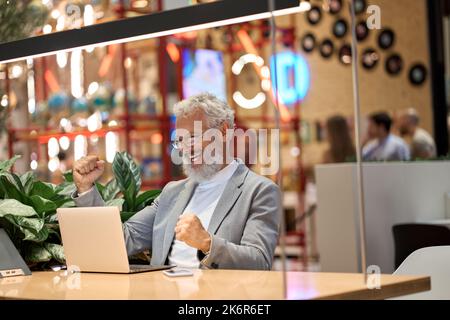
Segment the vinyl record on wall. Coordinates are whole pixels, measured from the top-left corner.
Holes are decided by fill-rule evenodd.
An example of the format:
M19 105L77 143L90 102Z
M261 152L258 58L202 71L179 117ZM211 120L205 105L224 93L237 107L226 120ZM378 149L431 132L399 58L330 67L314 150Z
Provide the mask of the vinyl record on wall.
M360 21L356 26L356 35L358 42L364 41L368 36L369 34L369 30L367 26L366 21Z
M335 14L339 13L342 9L342 0L328 0L329 11L331 14Z
M366 7L367 5L365 0L354 0L355 13L358 14L364 13L366 11Z
M345 34L346 36L348 30L348 26L347 22L343 19L337 19L333 26L333 30L332 31L335 37L340 38L345 37Z
M379 61L380 57L378 53L373 49L371 48L369 48L365 50L364 51L361 58L362 59L361 62L364 69L370 70L376 67Z
M318 24L321 20L322 16L322 12L319 6L313 6L306 14L307 21L312 25L314 25Z
M339 50L339 60L342 64L346 65L350 65L352 61L352 53L351 46L348 44L343 44Z
M403 59L397 54L391 54L387 59L385 63L385 68L387 73L394 76L399 74L402 71L403 67Z
M378 38L378 44L381 49L385 49L385 50L390 48L394 45L395 39L395 33L390 29L386 29L382 31L381 31Z
M409 79L412 85L419 86L421 85L426 81L427 77L427 71L426 67L422 64L419 63L414 65L410 68L409 75Z
M301 46L303 50L304 51L308 53L312 52L315 49L316 45L316 40L315 36L311 33L308 33L304 35L301 40Z
M319 47L320 53L322 57L327 59L331 57L333 55L334 51L334 46L333 42L329 39L324 39L326 40L323 40Z

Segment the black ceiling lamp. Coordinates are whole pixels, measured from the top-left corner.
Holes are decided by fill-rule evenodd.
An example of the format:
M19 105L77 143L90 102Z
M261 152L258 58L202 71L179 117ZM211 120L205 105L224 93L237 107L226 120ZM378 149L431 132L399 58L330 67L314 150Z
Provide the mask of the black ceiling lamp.
M77 49L83 49L93 46L102 46L161 37L189 31L199 30L252 21L256 18L263 19L271 17L270 11L274 8L273 15L280 16L302 11L299 0L276 0L272 9L267 1L258 0L222 0L174 9L161 11L143 15L96 24L79 28L56 32L0 44L0 63L7 63L25 59L51 55L61 51L71 51Z
M356 26L356 33L357 41L360 42L364 41L368 37L369 33L369 30L367 26L366 21L360 21Z
M394 45L395 41L395 33L390 29L383 29L385 30L381 31L378 37L378 44L380 48L385 50L390 48Z
M304 52L309 53L313 51L315 49L316 45L316 40L315 36L311 33L306 33L302 38L300 44L301 42L301 46Z
M427 69L423 64L419 63L418 64L414 64L410 69L409 74L409 79L412 85L419 86L421 85L426 81L427 77Z
M347 65L351 65L352 59L352 50L350 45L348 44L343 44L339 50L339 60L342 64Z
M342 9L342 0L328 0L329 13L333 14L338 14Z
M400 55L396 54L391 54L387 59L385 63L385 69L387 73L393 76L399 75L403 68L403 60Z
M355 15L356 14L361 14L365 12L366 10L367 4L365 0L354 0Z
M334 51L334 46L333 42L329 39L324 39L326 40L323 40L319 47L319 49L320 53L323 58L328 59L333 55Z
M316 25L317 24L321 21L322 17L322 12L319 6L312 6L310 10L307 12L306 17L307 21L312 25Z
M378 53L373 49L371 48L369 48L365 50L364 51L361 58L362 59L361 62L364 69L370 70L376 67L379 61L380 57Z

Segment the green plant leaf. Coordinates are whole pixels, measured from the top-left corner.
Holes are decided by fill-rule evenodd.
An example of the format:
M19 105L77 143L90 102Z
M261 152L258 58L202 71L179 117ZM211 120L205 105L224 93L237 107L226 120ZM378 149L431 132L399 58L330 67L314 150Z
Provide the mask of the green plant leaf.
M56 194L70 197L76 191L76 187L74 183L66 182L63 183L57 186L56 187L54 190Z
M13 173L9 173L6 175L10 177L9 180L13 182L18 190L22 193L25 193L25 191L20 178L17 174Z
M72 183L74 182L73 177L73 173L71 169L70 171L66 171L63 175L66 182L70 182Z
M136 207L137 211L138 211L151 204L156 197L158 197L161 192L161 190L148 190L138 195L138 197L136 199Z
M96 182L95 185L103 200L104 199L106 201L104 198L104 195L103 195L105 188L105 186L100 183Z
M121 219L122 223L126 222L128 220L137 213L135 212L122 211L121 214Z
M63 246L62 246L58 244L48 243L44 243L44 247L51 255L54 259L61 263L64 263L65 261L64 251Z
M9 171L14 164L21 156L20 155L16 155L10 159L3 161L0 162L0 172L7 171Z
M141 186L141 174L140 169L128 153L124 152L118 152L115 156L112 166L113 171L118 185L125 199L124 209L128 211L135 211L135 202L137 193Z
M43 218L45 213L53 212L55 211L57 207L55 203L42 197L37 195L34 195L30 197L30 198L33 204L33 207L40 217Z
M108 201L114 199L120 191L118 184L116 179L111 179L106 185L103 191L103 194L102 194L104 201Z
M3 200L0 200L0 217L2 217L6 215L12 215L16 216L29 217L36 216L37 214L35 210L30 206L24 204L14 199L7 199Z
M24 174L20 176L20 179L24 189L24 192L28 195L30 194L31 190L32 187L35 180L35 176L34 172L30 171L29 171Z
M44 220L39 218L31 218L11 215L7 215L3 217L13 224L17 226L24 235L23 241L27 240L37 242L41 242L45 241L48 237L49 233L47 227L44 228Z
M43 246L39 244L32 244L34 245L30 245L26 251L24 258L28 263L32 263L45 262L50 261L52 258L52 254Z
M106 202L106 206L116 206L120 208L120 210L122 210L122 206L125 200L120 198L118 199L113 199Z
M45 221L46 223L52 225L50 224L54 224L58 222L57 215L58 214L54 213L49 215L48 214L45 218ZM51 230L49 229L50 234L51 232L50 233ZM59 230L58 228L57 230Z
M51 199L55 204L57 208L64 206L65 204L73 201L71 197L67 196L59 195L57 195Z
M25 193L22 192L16 184L13 177L10 173L6 172L0 176L0 184L3 191L5 195L5 197L12 199L16 199L18 201L28 205L31 205L31 200L27 197Z
M125 210L129 211L133 211L136 212L136 204L135 206L136 195L138 191L138 189L132 184L130 184L124 194L125 203Z
M33 185L33 186L31 190L31 195L38 195L46 199L51 200L56 194L52 185L48 183L45 183L40 181L36 181Z
M61 206L60 204L59 208L67 208L76 207L76 205L74 201L70 199L71 200L64 202Z
M123 191L127 189L133 178L134 180L137 191L141 188L141 173L140 169L129 154L126 152L117 152L113 162L113 169L119 188Z

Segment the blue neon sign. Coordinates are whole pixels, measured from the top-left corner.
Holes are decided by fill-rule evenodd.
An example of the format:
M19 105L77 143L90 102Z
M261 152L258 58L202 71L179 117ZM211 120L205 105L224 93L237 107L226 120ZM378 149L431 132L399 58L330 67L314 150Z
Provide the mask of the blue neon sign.
M304 57L293 52L287 51L276 54L277 78L277 84L280 90L278 90L280 102L286 105L291 105L301 101L304 99L308 92L310 87L310 74L309 67ZM275 56L273 55L270 60L271 70L271 76L274 93L275 95Z

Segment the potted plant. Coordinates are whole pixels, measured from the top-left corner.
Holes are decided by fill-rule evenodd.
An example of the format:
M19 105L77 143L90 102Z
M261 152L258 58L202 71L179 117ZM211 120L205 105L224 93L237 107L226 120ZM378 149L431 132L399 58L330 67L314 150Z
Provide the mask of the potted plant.
M37 180L32 171L19 175L10 171L11 167L20 156L16 156L0 163L0 227L4 228L28 265L35 270L47 269L51 264L60 264L65 262L64 255L56 212L56 208L76 206L71 197L75 189L71 172L64 173L65 181L58 185ZM161 190L151 190L140 192L141 181L140 169L127 152L118 152L115 157L112 166L114 178L104 185L96 182L97 187L107 206L119 206L121 210L121 216L123 223L146 206L150 205L159 194Z

